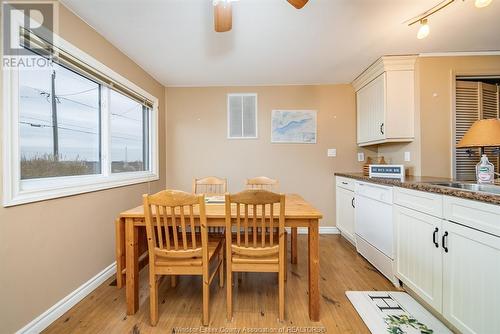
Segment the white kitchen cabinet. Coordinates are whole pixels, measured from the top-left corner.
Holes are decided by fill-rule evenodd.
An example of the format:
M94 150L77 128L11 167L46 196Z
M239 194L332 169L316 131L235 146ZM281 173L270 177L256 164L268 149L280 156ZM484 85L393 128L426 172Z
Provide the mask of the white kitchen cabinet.
M396 188L393 211L396 233L396 276L411 290L442 315L462 333L500 333L500 260L500 206L453 197Z
M357 135L357 140L358 144L363 143L367 143L377 141L384 139L384 120L385 100L384 96L385 86L385 73L383 73L358 91L356 95L357 103L357 124L358 128Z
M500 333L500 238L474 229L450 222L444 220L443 225L444 236L443 241L443 315L456 327L463 333Z
M387 56L380 59L366 70L352 82L356 91L357 113L357 142L359 146L364 146L392 142L406 142L414 140L414 121L415 99L414 68L416 57L412 56Z
M354 192L345 188L338 186L336 188L336 220L337 228L341 231L342 235L352 243L355 244L354 227Z
M440 246L440 232L442 229L442 220L438 218L403 207L396 205L393 208L393 216L396 232L396 276L407 286L437 311L441 312L442 308L442 250Z
M375 187L386 188L372 183L370 187L364 182L354 182L354 195L352 191L353 180L337 179L337 224L347 238L349 230L356 238L358 251L367 249L371 245L365 240L373 240L376 245L378 239L369 237L375 232L369 225L363 227L359 221L363 220L374 224L383 214L380 209L374 210L377 214L362 216L360 210L364 205L361 195L392 204L392 219L394 223L394 275L404 283L403 287L414 292L429 306L439 313L463 334L500 333L500 206L449 196L395 187L392 192L393 196L376 197ZM354 230L344 224L354 222ZM372 262L381 257L366 257ZM392 235L385 230L382 235ZM383 273L385 267L378 267ZM352 202L355 193L356 200ZM384 249L378 245L377 249Z

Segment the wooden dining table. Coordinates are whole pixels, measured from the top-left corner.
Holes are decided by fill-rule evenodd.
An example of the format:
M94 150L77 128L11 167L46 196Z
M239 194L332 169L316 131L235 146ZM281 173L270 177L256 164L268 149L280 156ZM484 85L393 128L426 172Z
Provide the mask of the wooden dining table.
M142 205L120 213L115 222L116 238L117 288L121 288L125 285L126 291L127 315L136 314L139 308L138 283L140 269L146 265L148 258L144 211ZM309 316L312 321L319 321L320 313L319 268L319 221L322 217L321 213L298 194L286 194L285 207L285 227L308 228L308 250ZM207 223L209 227L225 227L225 208L224 203L207 203L206 208ZM234 217L236 217L236 208L234 208Z

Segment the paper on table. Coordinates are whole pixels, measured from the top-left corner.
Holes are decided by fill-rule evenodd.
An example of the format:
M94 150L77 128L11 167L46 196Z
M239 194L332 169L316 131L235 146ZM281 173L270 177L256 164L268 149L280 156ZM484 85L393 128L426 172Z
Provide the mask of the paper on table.
M206 196L205 199L206 203L224 203L225 201L225 200L224 196Z

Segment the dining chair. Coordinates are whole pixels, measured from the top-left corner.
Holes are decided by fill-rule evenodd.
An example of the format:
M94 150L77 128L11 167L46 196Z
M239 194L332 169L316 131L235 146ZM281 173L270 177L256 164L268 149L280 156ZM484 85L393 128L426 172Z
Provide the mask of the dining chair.
M214 176L199 178L193 178L192 191L195 194L204 194L208 196L224 196L227 190L227 179L223 178L219 178ZM219 234L223 234L225 228L219 227L209 227L209 233L214 236Z
M246 179L245 184L246 189L262 189L270 191L277 192L279 189L279 182L278 180L269 178L264 176L259 176L261 177L253 177L255 178Z
M221 195L223 197L227 190L227 179L210 176L211 177L197 178L193 179L192 190L193 194L204 194L208 196Z
M233 272L278 272L278 295L279 317L280 321L284 319L285 311L285 296L286 232L284 227L285 221L285 195L259 189L257 190L247 190L234 194L225 194L226 246L227 296L227 319L232 320L232 290ZM232 231L235 227L234 237Z
M155 326L158 321L158 290L159 280L162 275L197 275L202 276L203 311L202 322L205 327L209 322L209 287L215 276L219 272L219 285L223 288L224 281L223 264L225 243L223 238L210 238L208 234L204 195L196 195L174 190L165 190L152 195L143 194L143 201L145 216L148 245L149 259L150 318L151 325ZM195 212L199 212L199 229L195 229Z
M261 177L257 177L246 179L245 184L246 189L263 189L275 192L279 191L279 180L269 178L264 176L259 176ZM297 242L297 232L298 232L296 227L291 227L291 255L292 253L291 259L291 263L297 263L297 255L298 251Z

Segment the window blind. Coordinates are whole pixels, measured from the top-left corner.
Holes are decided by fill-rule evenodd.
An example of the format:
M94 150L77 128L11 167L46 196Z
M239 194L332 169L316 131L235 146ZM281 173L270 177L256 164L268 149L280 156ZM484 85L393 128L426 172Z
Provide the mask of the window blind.
M72 70L86 77L120 93L128 97L149 108L153 108L153 102L145 97L113 79L81 60L51 43L36 35L27 29L21 27L20 32L21 46L34 52L45 58L55 62Z

